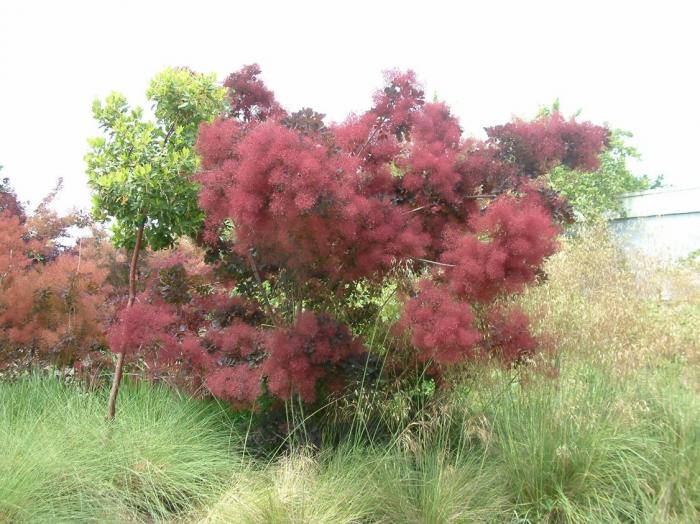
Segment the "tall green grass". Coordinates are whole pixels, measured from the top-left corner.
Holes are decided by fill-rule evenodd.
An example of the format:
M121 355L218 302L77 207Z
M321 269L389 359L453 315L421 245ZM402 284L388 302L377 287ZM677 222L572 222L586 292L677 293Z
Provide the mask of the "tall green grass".
M261 469L236 476L228 492L203 518L202 523L317 523L322 524L379 523L503 522L508 520L508 499L495 471L486 469L476 455L457 456L435 449L416 454L395 449L363 449L345 447L312 455L307 452L300 452L284 457Z
M229 433L225 412L215 406L175 396L167 389L146 384L127 384L120 396L120 415L114 423L104 421L105 397L102 393L88 393L75 386L67 386L52 378L33 377L13 383L0 383L0 522L112 522L165 520L188 514L217 495L238 462L232 451L235 437Z
M700 471L696 453L689 452L698 445L700 402L694 389L678 382L679 366L671 364L640 374L633 380L617 377L608 370L576 362L565 362L559 380L554 381L535 376L514 383L508 376L495 379L493 386L457 399L469 412L462 416L465 421L481 420L481 431L476 435L494 468L498 469L506 484L512 506L519 518L532 522L693 522L700 518L700 500L696 488Z
M110 426L103 419L104 397L43 377L0 386L0 514L6 522L208 522L276 523L611 522L695 522L700 520L700 404L695 383L679 380L684 363L667 363L640 373L633 380L591 363L564 360L559 379L487 367L449 392L438 393L433 406L387 441L367 443L351 438L337 448L293 451L266 462L233 453L241 445L226 414L211 405L174 396L171 392L146 384L126 386L118 420Z
M268 463L255 462L233 473L227 492L202 516L202 523L357 523L586 522L700 522L700 400L693 385L678 382L681 364L668 364L638 376L637 380L621 379L605 369L574 363L564 366L559 381L494 369L485 370L477 388L463 386L443 396L434 410L394 435L389 442L364 444L355 438L335 449L293 451Z

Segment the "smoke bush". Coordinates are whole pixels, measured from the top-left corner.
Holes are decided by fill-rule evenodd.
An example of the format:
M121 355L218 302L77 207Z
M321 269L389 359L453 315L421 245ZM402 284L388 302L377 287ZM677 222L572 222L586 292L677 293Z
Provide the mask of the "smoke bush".
M309 108L290 113L281 107L261 80L259 66L252 65L230 75L224 84L229 90L229 112L201 126L196 148L201 156L199 204L206 216L199 240L210 266L201 265L201 255L172 253L155 264L135 307L122 313L110 331L111 347L122 352L155 347L153 369L183 375L190 388L207 387L212 394L237 406L251 406L262 393L283 401L296 397L307 403L349 381L355 361L366 356L366 345L357 328L378 311L355 299L357 289L376 290L392 281L404 306L393 328L398 354L392 370L411 355L435 372L473 358L498 358L509 364L537 351L538 341L529 333L527 317L521 311L504 309L502 299L519 292L536 279L546 258L556 250L557 221L568 218L567 202L544 185L540 177L557 165L593 170L608 138L606 128L566 119L556 112L530 122L516 121L488 129L486 141L463 136L459 122L444 102L427 102L413 72L389 71L368 112L350 115L342 122L325 124L323 116Z

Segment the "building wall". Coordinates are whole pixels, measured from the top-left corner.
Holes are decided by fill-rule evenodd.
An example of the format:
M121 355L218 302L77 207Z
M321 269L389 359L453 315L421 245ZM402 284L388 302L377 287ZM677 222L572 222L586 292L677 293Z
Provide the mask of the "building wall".
M692 252L700 250L700 187L698 188L664 188L625 195L622 200L627 215L611 220L611 227L623 246L646 254L650 256L669 259L676 259L688 256Z
M668 259L676 259L686 257L692 252L700 249L700 212L681 214L652 216L614 220L611 224L611 228L623 246L631 250L638 251L653 257Z

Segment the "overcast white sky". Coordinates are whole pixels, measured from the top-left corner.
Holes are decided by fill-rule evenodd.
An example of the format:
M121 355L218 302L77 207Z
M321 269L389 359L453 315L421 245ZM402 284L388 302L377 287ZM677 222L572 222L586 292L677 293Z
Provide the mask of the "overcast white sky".
M145 104L144 93L151 75L168 66L184 65L223 77L243 64L259 62L264 79L287 109L311 106L334 120L369 107L372 92L381 84L381 71L394 67L415 69L430 95L435 93L453 107L467 133L479 135L483 127L505 122L513 115L531 116L538 107L560 97L564 113L582 109L585 118L630 130L644 159L634 169L640 173L665 174L667 182L680 186L698 186L699 65L700 35L697 2L589 1L574 2L480 1L350 1L342 2L246 1L56 1L0 0L0 162L22 200L38 201L62 176L67 184L59 207L90 205L83 164L87 137L98 133L91 116L91 101L114 90L124 92L133 103Z

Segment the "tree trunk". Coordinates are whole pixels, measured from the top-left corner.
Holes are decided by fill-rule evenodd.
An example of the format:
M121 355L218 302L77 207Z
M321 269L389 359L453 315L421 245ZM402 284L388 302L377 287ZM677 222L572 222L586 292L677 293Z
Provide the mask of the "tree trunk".
M129 291L127 304L127 308L132 307L135 300L136 292L136 282L137 264L142 242L145 223L145 219L139 227L130 264L129 277ZM116 401L120 385L125 357L124 352L120 352L118 356L108 402L108 420L112 420L115 418L116 406Z

